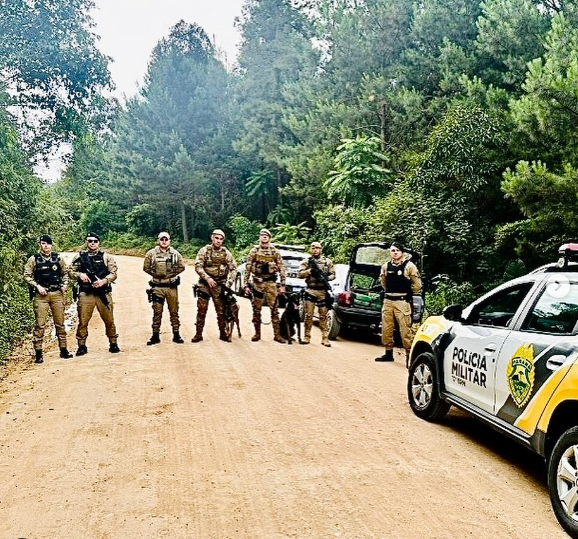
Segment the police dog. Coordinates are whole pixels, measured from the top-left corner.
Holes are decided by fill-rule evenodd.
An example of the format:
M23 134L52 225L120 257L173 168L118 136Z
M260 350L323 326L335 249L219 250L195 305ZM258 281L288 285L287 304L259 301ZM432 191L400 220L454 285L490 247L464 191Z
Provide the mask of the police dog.
M299 308L300 302L300 295L297 293L287 294L286 299L285 308L280 320L280 336L286 339L288 344L292 344L294 335L297 333L299 343L302 344L301 333L301 324Z
M232 341L232 335L236 325L239 338L242 336L241 333L239 319L239 307L234 290L221 284L221 295L223 306L225 325L225 332L229 343Z

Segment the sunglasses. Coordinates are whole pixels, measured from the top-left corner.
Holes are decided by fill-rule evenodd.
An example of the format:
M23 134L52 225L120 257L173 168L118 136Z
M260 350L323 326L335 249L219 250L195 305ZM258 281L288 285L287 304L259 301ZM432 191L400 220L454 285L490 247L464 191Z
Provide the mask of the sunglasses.
M163 237L158 240L163 241L167 241L170 239L166 237Z
M99 243L99 240L93 239L87 239L87 241L86 239L87 243Z

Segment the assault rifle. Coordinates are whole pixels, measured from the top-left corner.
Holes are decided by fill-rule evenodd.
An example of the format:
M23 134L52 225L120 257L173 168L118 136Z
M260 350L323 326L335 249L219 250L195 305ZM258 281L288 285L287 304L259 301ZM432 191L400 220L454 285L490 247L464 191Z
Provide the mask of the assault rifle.
M317 263L313 257L309 257L309 266L311 270L311 275L316 279L322 282L325 288L325 306L329 309L333 309L334 299L331 286L326 275L321 271Z
M92 262L87 254L82 254L80 257L82 264L81 268L90 280L91 285L99 279L92 266ZM91 287L91 293L100 297L104 305L108 308L110 307L110 303L108 299L107 294L111 289L110 284L106 285L106 286L98 288ZM80 283L82 289L82 284L86 283Z

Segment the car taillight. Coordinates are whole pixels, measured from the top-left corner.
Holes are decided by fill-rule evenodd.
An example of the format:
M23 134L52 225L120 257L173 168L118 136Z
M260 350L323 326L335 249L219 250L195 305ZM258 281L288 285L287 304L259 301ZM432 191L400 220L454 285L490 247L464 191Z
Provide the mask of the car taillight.
M352 305L352 297L351 292L347 291L344 291L339 293L337 297L337 301L338 305L346 307L348 307Z

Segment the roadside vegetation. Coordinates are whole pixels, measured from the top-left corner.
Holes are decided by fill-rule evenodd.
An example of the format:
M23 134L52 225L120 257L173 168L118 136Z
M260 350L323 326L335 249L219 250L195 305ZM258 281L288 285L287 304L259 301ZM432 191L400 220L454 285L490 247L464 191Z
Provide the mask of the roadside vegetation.
M347 262L351 247L360 241L399 240L424 254L424 270L438 286L429 290L428 309L434 313L456 298L464 302L498 282L555 258L558 245L578 237L578 8L573 0L433 0L422 4L409 0L246 0L240 23L242 38L237 67L228 71L204 30L191 21L179 21L152 50L144 87L124 104L110 98L109 59L98 51L91 16L92 0L7 1L0 3L0 231L0 359L15 340L30 331L31 313L20 275L25 258L35 250L34 240L41 232L55 235L59 249L77 247L89 230L103 235L105 245L120 252L144 253L161 229L170 231L179 249L190 257L207 241L213 227L223 228L236 255L243 256L261 226L272 228L276 241L299 244L318 239L336 262ZM64 143L73 148L65 174L57 183L45 184L34 174L34 165Z

